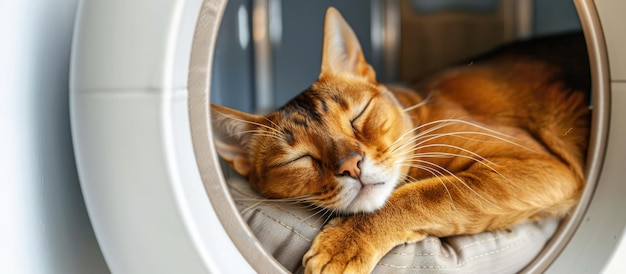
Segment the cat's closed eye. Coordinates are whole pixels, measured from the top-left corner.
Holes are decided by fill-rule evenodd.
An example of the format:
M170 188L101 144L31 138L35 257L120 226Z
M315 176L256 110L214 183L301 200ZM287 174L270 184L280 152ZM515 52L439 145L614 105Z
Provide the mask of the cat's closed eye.
M355 132L356 133L362 131L362 126L360 122L359 124L360 120L364 117L364 115L370 106L374 98L371 98L358 113L354 118L350 120L350 123L352 128Z
M272 164L268 167L272 168L276 168L286 166L292 164L298 163L306 161L314 161L314 159L311 155L307 154L303 154L292 158L285 161L277 162L279 163Z

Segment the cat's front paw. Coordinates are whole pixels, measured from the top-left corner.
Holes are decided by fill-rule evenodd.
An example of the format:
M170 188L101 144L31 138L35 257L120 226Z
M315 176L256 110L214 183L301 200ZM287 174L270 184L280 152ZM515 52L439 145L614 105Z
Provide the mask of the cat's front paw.
M370 273L384 253L382 253L369 243L371 239L367 239L367 235L357 230L348 222L343 218L336 218L330 222L314 240L310 248L303 258L303 263L307 274L314 273Z

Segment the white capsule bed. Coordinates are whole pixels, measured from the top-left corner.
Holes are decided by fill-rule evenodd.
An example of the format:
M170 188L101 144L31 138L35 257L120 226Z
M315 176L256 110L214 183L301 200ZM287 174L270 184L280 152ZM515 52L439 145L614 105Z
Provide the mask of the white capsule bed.
M253 205L238 201L232 195L252 195L241 182L226 179L213 145L209 114L209 103L212 97L212 71L221 68L213 66L218 35L227 0L167 0L145 1L109 0L105 1L82 1L79 6L73 42L71 81L71 112L73 140L82 191L97 239L110 270L115 273L286 273L297 268L276 259L290 254L289 237L307 239L307 235L292 236L307 228L296 223L286 226L291 221L274 222L290 229L265 236L260 232L280 229L254 218ZM621 34L626 3L620 0L574 0L588 47L592 78L593 115L587 169L588 183L580 203L564 221L530 228L539 234L527 234L521 228L517 239L543 237L542 243L531 251L518 250L518 257L530 254L523 266L514 270L535 273L599 273L618 258L612 257L623 236L626 225L626 165L626 87L626 38ZM467 237L454 240L457 249L507 236L503 233L473 240ZM484 261L480 264L502 264L503 268L487 265L488 269L507 271L506 265L517 258L495 255L495 261ZM487 252L505 254L506 250L525 246L524 241L513 241ZM263 50L257 32L240 38L241 43L255 42L255 50ZM485 253L459 255L480 261ZM262 8L240 11L242 18L248 18L246 12L263 12ZM455 271L486 269L468 264L470 268L457 267ZM274 4L278 1L251 1L255 5ZM265 213L281 215L268 206ZM261 90L259 106L267 106L263 98ZM258 239L279 237L272 248L272 239ZM241 194L232 193L234 184ZM263 62L258 60L255 66L263 67ZM256 83L259 88L267 83Z

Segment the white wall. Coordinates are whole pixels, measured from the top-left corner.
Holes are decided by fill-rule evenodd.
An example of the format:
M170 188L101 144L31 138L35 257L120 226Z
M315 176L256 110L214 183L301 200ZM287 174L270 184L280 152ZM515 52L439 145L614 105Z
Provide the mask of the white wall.
M16 0L12 1L0 1L0 273L108 273L107 268L96 242L84 205L75 166L70 133L68 95L68 76L74 15L78 0Z

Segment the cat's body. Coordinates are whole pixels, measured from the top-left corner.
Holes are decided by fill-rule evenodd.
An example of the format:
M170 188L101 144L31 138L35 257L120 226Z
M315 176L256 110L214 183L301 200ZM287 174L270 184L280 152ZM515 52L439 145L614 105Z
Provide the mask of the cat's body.
M213 124L218 134L217 146L220 153L238 172L247 177L254 188L262 195L271 198L300 200L345 215L333 219L317 237L303 260L308 272L371 271L380 258L396 245L420 240L428 235L443 236L474 233L504 228L529 219L546 215L563 215L579 199L584 183L583 165L588 135L588 110L585 98L589 83L583 36L575 36L522 44L496 52L475 62L439 73L412 89L383 86L376 81L374 71L365 61L355 36L338 12L330 8L326 18L322 70L318 82L280 109L264 117L242 113L213 105ZM545 46L552 49L565 43L559 54L545 54Z

